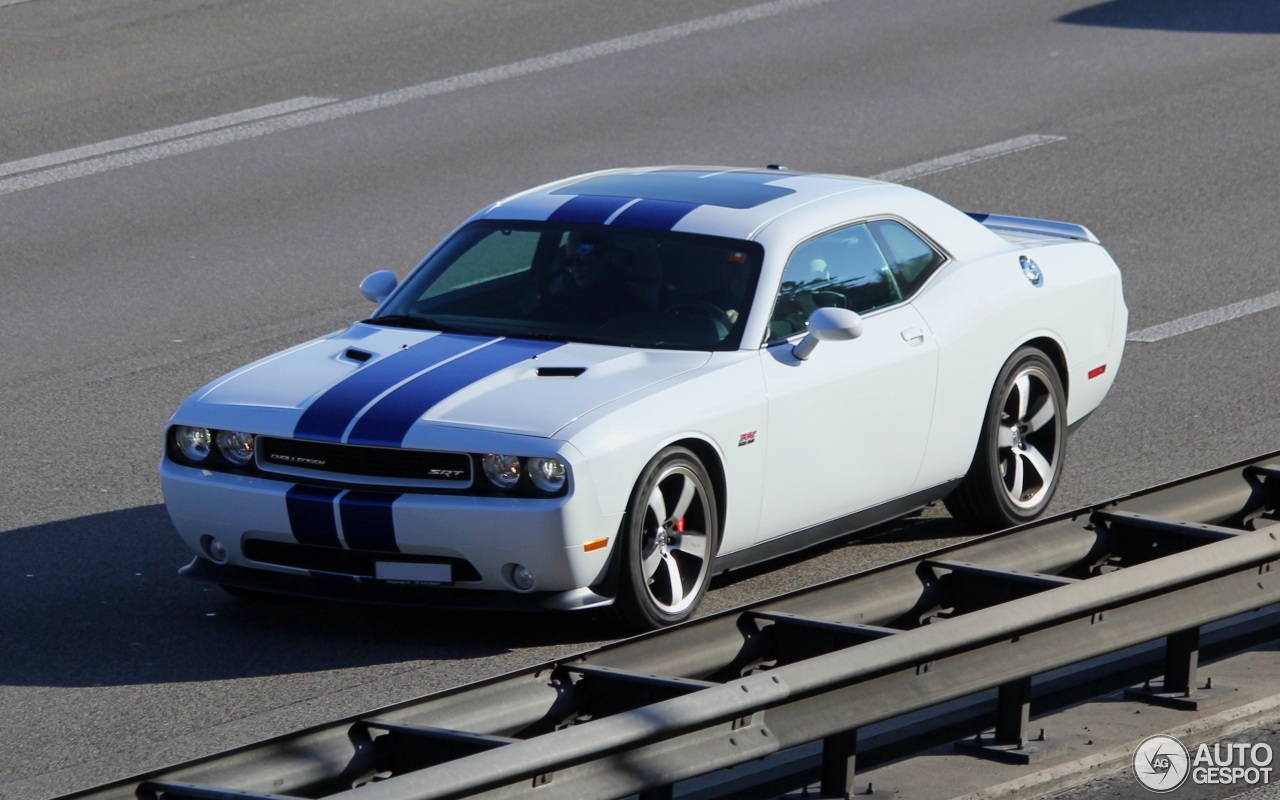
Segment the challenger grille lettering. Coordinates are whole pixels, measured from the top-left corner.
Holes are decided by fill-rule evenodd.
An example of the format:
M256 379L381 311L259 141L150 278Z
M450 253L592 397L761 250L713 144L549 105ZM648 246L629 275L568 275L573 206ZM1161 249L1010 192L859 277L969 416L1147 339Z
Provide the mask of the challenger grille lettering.
M470 483L472 474L471 456L465 453L430 451L391 447L374 447L305 439L296 439L261 436L257 440L259 466L264 470L297 474L304 470L329 473L336 477L342 475L381 479L389 486L422 486L424 481L447 483L461 488Z
M327 461L320 459L295 456L279 453L272 453L267 456L272 461L292 465L322 468L326 466Z

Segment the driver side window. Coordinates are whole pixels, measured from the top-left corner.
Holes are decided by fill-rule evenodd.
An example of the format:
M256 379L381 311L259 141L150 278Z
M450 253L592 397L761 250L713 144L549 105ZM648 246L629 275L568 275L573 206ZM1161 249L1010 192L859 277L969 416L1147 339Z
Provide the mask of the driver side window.
M810 314L818 307L840 307L862 313L900 301L903 297L889 263L866 223L840 229L804 243L793 252L784 269L780 289L769 324L769 339L778 340L802 331Z

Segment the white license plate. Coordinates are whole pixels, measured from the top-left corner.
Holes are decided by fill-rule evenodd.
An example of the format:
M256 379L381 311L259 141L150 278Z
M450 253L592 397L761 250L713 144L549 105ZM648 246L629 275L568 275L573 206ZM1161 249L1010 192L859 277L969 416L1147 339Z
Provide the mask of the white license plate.
M452 569L450 564L434 564L391 562L376 562L375 567L375 576L378 580L401 582L441 584L452 583Z

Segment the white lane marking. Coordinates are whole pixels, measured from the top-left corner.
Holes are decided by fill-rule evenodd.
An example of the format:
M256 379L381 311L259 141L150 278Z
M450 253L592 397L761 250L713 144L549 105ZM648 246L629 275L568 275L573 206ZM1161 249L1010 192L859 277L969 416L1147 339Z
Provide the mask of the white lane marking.
M1215 309L1191 315L1130 333L1126 340L1137 342L1156 342L1168 338L1225 322L1280 306L1280 290L1251 299L1231 304Z
M873 177L878 180L896 183L940 172L1056 142L1063 141L1065 137L1049 135L1032 134L977 148L967 151L896 169Z
M6 194L157 160L321 122L338 116L328 112L342 104L330 104L254 122L111 154L0 180L0 195Z
M122 151L272 117L335 102L336 98L322 98L303 97L169 127L39 156L0 164L0 177L57 166L93 157Z
M338 102L180 139L174 139L21 175L0 181L0 191L2 195L190 152L411 102L420 99L477 87L566 66L772 17L792 11L825 4L833 0L776 0L767 3L520 61L345 102Z

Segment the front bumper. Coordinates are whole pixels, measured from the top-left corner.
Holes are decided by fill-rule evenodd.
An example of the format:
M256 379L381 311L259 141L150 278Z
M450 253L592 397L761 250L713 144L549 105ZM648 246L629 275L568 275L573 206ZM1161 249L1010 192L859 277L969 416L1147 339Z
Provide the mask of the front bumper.
M286 480L211 471L177 464L165 458L159 468L166 506L178 533L198 557L181 574L239 588L308 597L452 607L576 609L611 603L602 587L622 514L602 514L587 476L580 475L572 493L558 498L511 498L413 492L378 492L366 486L314 486ZM520 588L513 575L519 566L533 576L533 586Z
M181 576L213 582L225 587L287 596L330 601L408 606L420 608L447 608L516 611L570 611L604 607L613 604L613 597L597 594L591 587L562 592L523 592L482 590L400 584L333 574L296 575L252 568L216 564L198 555L192 562L179 570Z

